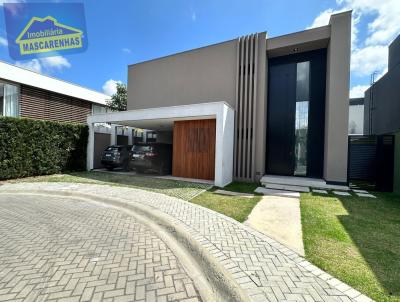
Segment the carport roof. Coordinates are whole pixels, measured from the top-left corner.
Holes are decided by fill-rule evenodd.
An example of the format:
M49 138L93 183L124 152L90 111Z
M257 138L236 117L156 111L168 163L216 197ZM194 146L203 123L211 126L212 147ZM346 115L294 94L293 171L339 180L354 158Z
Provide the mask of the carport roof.
M203 103L187 105L151 108L125 111L121 112L115 112L89 115L87 120L88 124L97 123L109 123L146 129L157 130L172 130L173 122L179 120L204 119L215 118L217 113L218 112L226 107L232 109L226 102L211 102L207 103Z

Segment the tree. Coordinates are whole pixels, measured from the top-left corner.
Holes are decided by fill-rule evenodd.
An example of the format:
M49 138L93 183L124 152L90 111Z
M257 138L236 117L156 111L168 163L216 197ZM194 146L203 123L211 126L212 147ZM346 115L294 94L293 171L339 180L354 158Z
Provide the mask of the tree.
M111 96L111 99L106 101L106 105L110 107L112 111L126 111L127 109L127 89L125 84L121 83L116 83L116 87L117 89L116 93Z

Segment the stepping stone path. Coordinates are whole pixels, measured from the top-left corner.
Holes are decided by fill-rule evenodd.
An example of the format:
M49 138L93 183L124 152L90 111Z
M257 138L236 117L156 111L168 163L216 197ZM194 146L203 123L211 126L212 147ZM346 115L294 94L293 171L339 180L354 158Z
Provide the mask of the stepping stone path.
M313 191L312 189L313 193L324 194L328 194L328 191L319 189L313 189Z
M339 191L334 191L332 192L336 195L343 196L351 196L351 194L347 192Z
M361 193L355 192L356 195L360 197L375 198L377 197L369 193Z
M253 198L254 196L253 194L237 192L235 192L224 190L217 190L213 192L219 194L223 195L234 196L249 198Z

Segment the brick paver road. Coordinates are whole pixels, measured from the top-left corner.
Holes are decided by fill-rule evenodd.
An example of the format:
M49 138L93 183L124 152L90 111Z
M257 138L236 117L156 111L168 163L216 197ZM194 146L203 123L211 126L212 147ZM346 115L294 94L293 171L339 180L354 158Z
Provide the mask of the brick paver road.
M105 206L70 198L17 195L0 195L0 301L199 301L198 294L191 280L169 248L149 229L124 212Z

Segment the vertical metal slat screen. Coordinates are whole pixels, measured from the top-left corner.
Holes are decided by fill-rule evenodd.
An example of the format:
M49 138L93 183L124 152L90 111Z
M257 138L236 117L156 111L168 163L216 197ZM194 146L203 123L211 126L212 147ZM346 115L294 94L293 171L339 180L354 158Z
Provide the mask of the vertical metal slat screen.
M235 180L250 181L254 181L254 171L255 143L254 139L256 110L257 72L258 44L258 33L238 38L237 53L237 72L236 103L235 126L234 168L234 176Z

